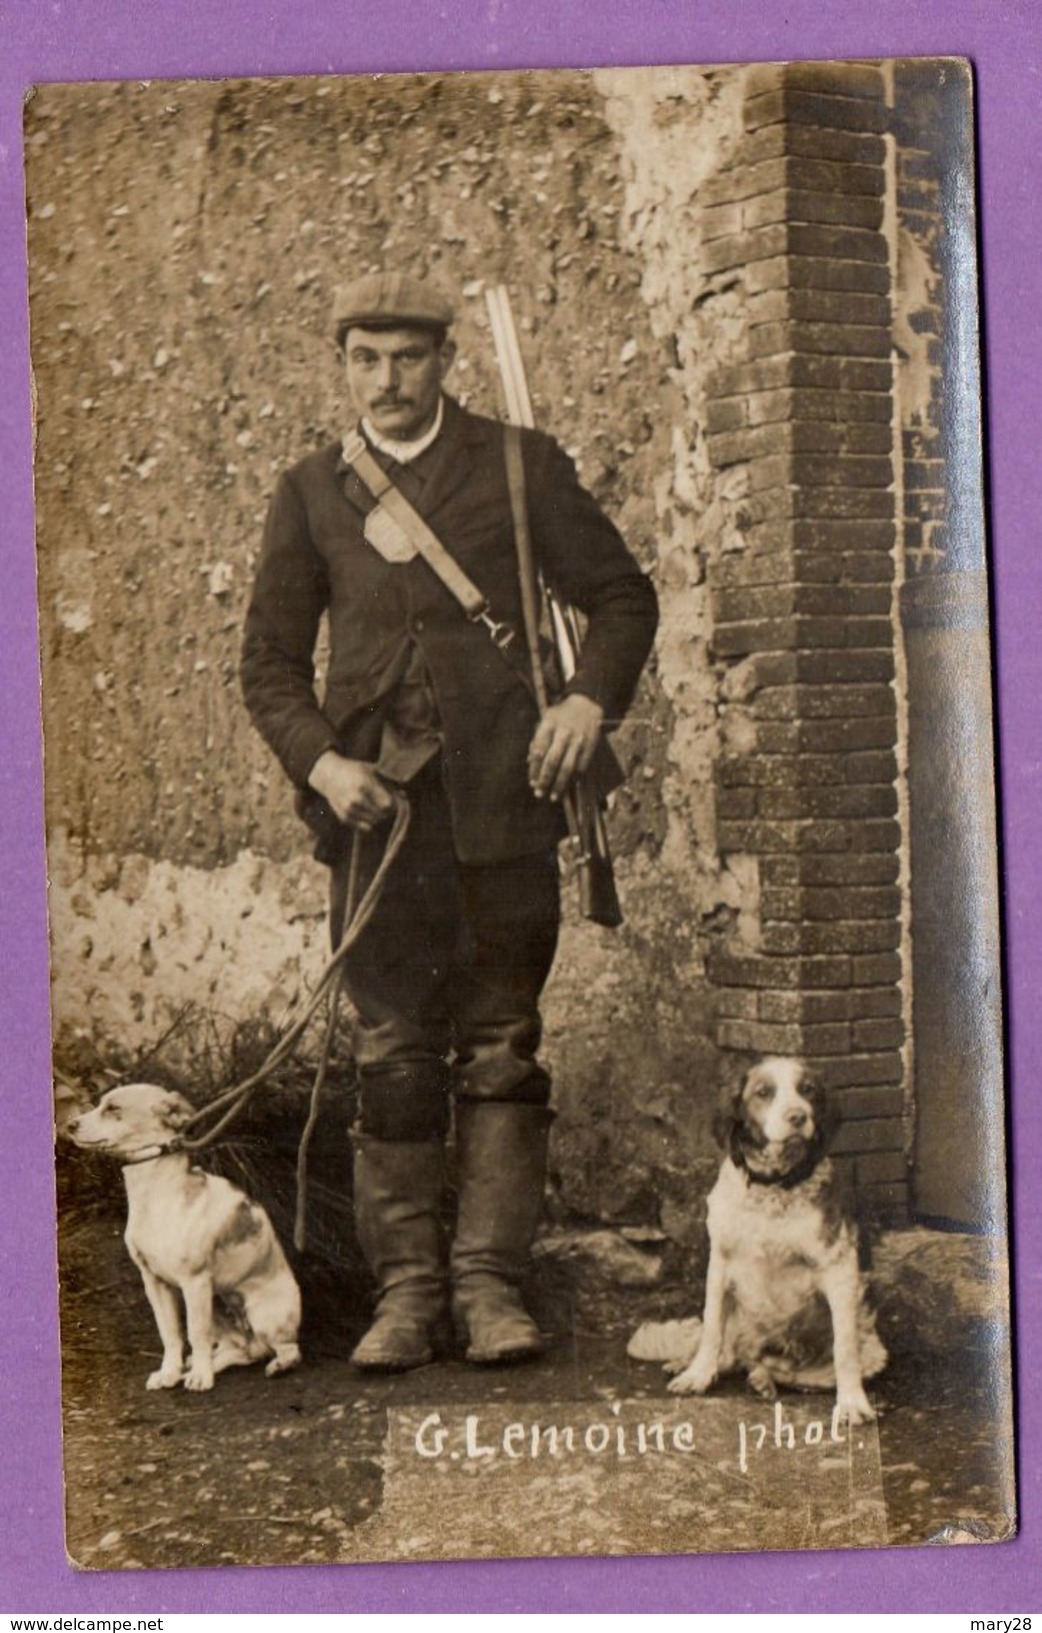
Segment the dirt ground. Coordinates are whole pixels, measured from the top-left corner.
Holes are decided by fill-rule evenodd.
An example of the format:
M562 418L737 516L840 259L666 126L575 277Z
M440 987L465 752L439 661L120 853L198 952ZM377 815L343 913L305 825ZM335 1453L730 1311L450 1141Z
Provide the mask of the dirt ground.
M828 1442L831 1400L786 1396L782 1417L796 1426L797 1451L760 1458L760 1467L739 1467L735 1433L748 1424L746 1465L756 1464L756 1423L772 1425L771 1408L726 1382L709 1400L678 1403L667 1395L657 1366L635 1363L625 1356L629 1314L617 1332L566 1286L542 1287L542 1324L554 1333L548 1353L524 1367L477 1369L450 1355L423 1370L396 1377L359 1375L346 1358L364 1319L364 1302L347 1295L339 1310L324 1279L318 1289L319 1318L305 1328L305 1364L298 1372L269 1382L260 1368L221 1375L212 1393L145 1392L158 1343L135 1273L124 1255L120 1221L109 1206L80 1211L65 1222L62 1249L67 1547L74 1562L89 1570L472 1556L719 1551L773 1547L997 1541L1012 1534L1008 1413L997 1403L984 1346L928 1356L899 1353L871 1388L880 1421L852 1447L808 1448L801 1443L823 1429ZM501 1454L504 1423L585 1425L600 1416L633 1452L638 1423L665 1423L666 1455L513 1460ZM684 1419L696 1426L698 1455L680 1456L668 1437ZM442 1457L416 1456L417 1434L430 1451L436 1425L446 1425ZM464 1451L464 1424L470 1416L481 1456Z

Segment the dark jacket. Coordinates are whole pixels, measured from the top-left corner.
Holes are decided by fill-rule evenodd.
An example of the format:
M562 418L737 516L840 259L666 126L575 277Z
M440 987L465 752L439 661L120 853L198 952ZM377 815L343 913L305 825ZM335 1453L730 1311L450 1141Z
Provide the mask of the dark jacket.
M411 639L421 648L436 697L443 739L445 775L458 855L464 862L481 863L521 855L553 844L560 835L559 812L533 797L527 782L527 752L537 721L532 695L495 648L484 625L472 622L422 559L391 565L363 537L364 518L374 502L333 444L306 458L280 479L271 502L246 629L241 672L245 701L255 725L300 789L319 756L331 747L356 760L377 760L384 712ZM622 716L631 698L655 631L655 594L615 529L578 481L571 461L551 438L533 430L522 435L533 550L549 583L589 618L578 670L569 687L600 702L610 723ZM492 616L523 630L516 554L507 484L502 423L467 413L449 399L418 510L489 601ZM321 617L329 611L328 677L321 706L314 692L314 654Z

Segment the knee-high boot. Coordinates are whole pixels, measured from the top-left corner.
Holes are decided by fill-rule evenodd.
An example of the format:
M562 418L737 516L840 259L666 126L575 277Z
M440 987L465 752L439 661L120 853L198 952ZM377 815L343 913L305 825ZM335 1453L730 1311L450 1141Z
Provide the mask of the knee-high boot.
M538 1328L522 1304L518 1290L541 1213L545 1180L548 1133L553 1114L541 1106L522 1103L456 1100L456 1133L459 1201L456 1234L450 1257L454 1315L467 1340L467 1359L476 1363L492 1363L535 1353L543 1347Z
M358 1241L377 1283L378 1300L375 1321L352 1353L353 1364L366 1369L404 1370L424 1365L432 1359L431 1331L444 1311L445 1289L439 1211L442 1193L444 1163L442 1141L406 1142L380 1140L364 1135L354 1135L355 1216Z

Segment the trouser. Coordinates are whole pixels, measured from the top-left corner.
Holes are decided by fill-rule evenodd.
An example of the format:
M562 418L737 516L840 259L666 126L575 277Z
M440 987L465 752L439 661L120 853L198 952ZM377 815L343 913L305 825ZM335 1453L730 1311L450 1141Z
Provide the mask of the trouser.
M461 1099L547 1105L551 1080L536 1058L541 1038L539 1000L556 952L560 913L557 853L545 852L488 865L463 865L456 859L439 761L434 761L409 784L411 820L405 843L390 869L374 915L344 963L344 985L357 1013L355 1052L359 1078L358 1132L381 1141L420 1142L443 1138L449 1124L449 1084ZM361 893L379 863L387 833L380 831L362 838L357 889Z

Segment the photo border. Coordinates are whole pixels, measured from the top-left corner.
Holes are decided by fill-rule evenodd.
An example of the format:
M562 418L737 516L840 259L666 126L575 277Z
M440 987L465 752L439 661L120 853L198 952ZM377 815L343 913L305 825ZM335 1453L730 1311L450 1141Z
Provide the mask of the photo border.
M8 521L0 556L0 692L5 704L0 819L7 880L0 915L5 1027L6 1129L0 1144L0 1331L4 1331L0 1577L8 1611L45 1612L481 1611L678 1612L754 1610L1031 1612L1041 1574L1042 1396L1025 1375L1018 1397L1019 1536L988 1547L889 1549L845 1552L82 1573L66 1564L63 1534L38 657L36 623L21 112L26 89L36 81L643 65L840 57L968 56L976 74L988 523L996 648L1009 1082L1013 1091L1012 1150L1021 1156L1013 1200L1017 1348L1028 1359L1042 1350L1042 1303L1028 1292L1042 1274L1042 1195L1029 1158L1042 1138L1042 1102L1030 1068L1042 1052L1042 946L1031 905L1042 899L1038 701L1042 693L1042 644L1033 610L1038 603L1035 381L1041 378L1042 224L1031 159L1039 151L1038 48L1027 0L1008 0L997 23L980 0L875 0L870 9L841 0L785 0L760 19L738 14L732 0L608 0L586 10L580 0L456 0L453 30L415 0L383 0L380 6L319 0L305 14L295 0L267 0L263 38L254 0L225 0L208 15L186 0L154 10L142 0L69 0L56 9L7 0L0 77L0 297L5 343L0 350L0 466L7 475Z

